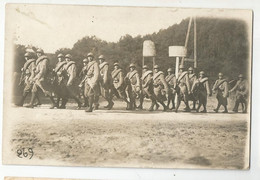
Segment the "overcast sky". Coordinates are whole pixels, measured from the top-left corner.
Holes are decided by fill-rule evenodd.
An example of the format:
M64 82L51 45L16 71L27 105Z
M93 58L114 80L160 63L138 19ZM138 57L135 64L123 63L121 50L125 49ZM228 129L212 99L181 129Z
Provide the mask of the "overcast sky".
M14 34L14 42L21 44L28 45L30 44L41 48L46 52L52 53L61 48L70 48L80 39L85 36L90 36L94 35L101 39L111 42L117 42L122 35L129 34L133 36L149 34L167 28L172 25L181 22L181 20L191 16L224 17L249 19L248 12L242 11L229 11L201 9L196 10L192 9L162 8L143 8L89 6L54 5L21 5L14 4L6 6L6 23L8 32Z

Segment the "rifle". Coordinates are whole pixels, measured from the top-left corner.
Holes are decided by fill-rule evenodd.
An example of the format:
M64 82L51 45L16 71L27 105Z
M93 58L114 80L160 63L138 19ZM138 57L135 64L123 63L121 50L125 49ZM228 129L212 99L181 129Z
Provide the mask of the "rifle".
M18 86L21 86L25 80L25 73L23 69L21 75Z

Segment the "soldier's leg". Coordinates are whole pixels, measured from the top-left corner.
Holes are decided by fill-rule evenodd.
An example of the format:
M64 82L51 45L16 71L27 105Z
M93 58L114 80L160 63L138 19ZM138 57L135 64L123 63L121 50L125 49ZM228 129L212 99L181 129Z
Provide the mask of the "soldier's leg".
M247 113L247 111L248 103L246 99L244 98L243 100L244 104L243 102L244 106L243 111L241 112L246 113Z
M181 102L181 98L182 98L180 94L178 94L177 97L177 102L175 110L176 114L177 113Z
M197 101L193 100L193 106L192 110L196 110L196 102Z
M233 110L231 111L236 112L238 112L238 109L240 101L240 97L238 96L236 96L235 104Z
M81 104L82 104L78 97L77 96L77 95L74 91L72 86L68 86L67 89L69 94L69 98L70 97L75 100L78 106L77 109L80 109L81 108Z
M36 106L41 105L41 103L38 92L37 91L35 95L36 97L37 103L35 104Z
M22 97L20 101L18 101L20 102L15 105L17 106L21 106L22 107L26 98L29 93L29 91L25 86L25 89L24 89Z
M176 94L174 93L171 100L172 102L172 108L170 109L175 109L175 98Z
M38 90L38 88L36 84L33 84L32 87L32 92L31 90L32 93L30 103L29 102L28 106L25 107L31 108L35 107L33 105L36 98L36 94Z
M94 92L92 88L91 88L86 82L85 87L84 93L87 98L88 96L89 107L86 108L85 112L91 112L93 111L94 97Z
M199 102L198 106L196 110L196 112L199 112L199 110L202 104L201 100L199 100Z

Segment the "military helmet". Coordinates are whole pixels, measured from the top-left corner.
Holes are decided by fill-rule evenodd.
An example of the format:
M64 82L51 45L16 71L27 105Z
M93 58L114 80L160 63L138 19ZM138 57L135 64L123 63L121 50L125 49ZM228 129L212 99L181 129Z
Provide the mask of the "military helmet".
M154 65L154 69L159 69L159 65Z
M72 59L72 58L71 54L68 54L64 57L67 58Z
M65 56L61 53L60 54L59 53L57 57L60 58Z
M241 74L237 77L242 78L244 77L243 74Z
M129 68L134 67L135 67L137 66L133 63L132 62L129 66Z
M117 63L114 63L114 66L119 66L119 63L115 62Z
M94 57L93 52L92 54L91 52L87 54L87 57Z
M184 65L180 65L179 68L180 69L184 69Z
M223 76L223 73L220 72L218 75L219 76Z
M144 64L143 69L148 69L148 67L149 66L145 65Z
M204 71L200 71L199 75L200 74L201 75L205 75L205 72Z
M188 67L190 68L187 70L192 71L194 70L193 67Z
M173 72L173 69L172 68L168 68L167 72Z
M101 55L97 58L100 59L105 59L104 55Z
M28 52L27 51L24 55L24 57L30 57L32 55Z
M84 58L83 61L83 63L87 63L88 61L88 59Z
M36 52L38 53L42 53L43 55L44 51L40 48L39 49L38 48Z

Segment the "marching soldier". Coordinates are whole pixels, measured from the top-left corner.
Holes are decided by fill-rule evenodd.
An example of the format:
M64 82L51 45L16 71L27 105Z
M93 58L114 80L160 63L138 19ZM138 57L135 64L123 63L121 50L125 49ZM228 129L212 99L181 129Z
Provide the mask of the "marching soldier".
M190 112L190 108L188 102L188 96L191 92L190 83L189 84L189 79L187 71L184 71L184 66L182 65L180 65L179 70L179 75L178 75L176 87L178 88L178 101L177 103L175 112L178 112L178 108L179 108L181 101L182 100L183 100L186 106L185 108L185 112Z
M167 82L169 89L169 93L167 105L167 109L169 109L169 107L171 101L172 103L172 108L170 108L171 110L174 109L175 109L175 101L174 103L176 91L175 89L176 85L176 78L173 72L173 70L174 69L170 68L167 70L168 74L165 78L166 82Z
M223 73L219 73L218 76L218 81L217 79L213 87L213 92L214 94L217 90L217 94L216 97L218 101L218 104L216 109L214 109L215 112L219 112L218 111L221 105L224 106L225 111L224 109L223 113L228 113L227 104L228 104L227 100L228 94L228 85L227 80L223 78Z
M89 62L88 63L87 68L86 72L87 71L85 83L85 89L84 93L87 98L88 98L89 106L85 111L88 112L92 112L93 110L93 104L97 105L98 103L99 91L99 86L98 82L100 74L99 71L99 67L98 63L94 60L94 56L93 53L88 53L87 57ZM97 108L96 106L95 109Z
M191 87L194 83L194 82L197 78L196 73L195 75L193 67L189 67L188 71L189 83ZM192 93L189 95L189 100L193 101L193 106L192 110L196 110L196 101Z
M127 93L129 95L128 99L130 100L130 106L133 111L136 107L136 100L140 95L140 77L136 69L136 68L135 64L131 63L129 67L130 68L130 72L128 72L125 78L125 81L129 81L129 83L127 87L126 92L130 92L129 94Z
M44 94L50 98L52 105L50 108L52 109L57 106L52 95L50 91L47 90L46 81L46 76L48 72L48 61L49 61L48 57L44 55L44 51L42 49L38 49L36 52L38 57L36 61L36 65L35 74L34 78L32 80L33 84L32 91L32 95L31 100L28 106L26 107L33 108L34 106L34 102L37 97L37 94L40 89L42 90Z
M80 73L79 74L80 79L81 81L79 85L80 90L80 94L82 95L84 100L84 104L81 106L86 107L88 107L89 106L88 99L85 95L84 93L85 85L84 87L86 78L87 70L88 60L89 59L85 58L83 60L83 67Z
M113 86L113 92L112 90L113 94L114 94L119 98L123 99L127 104L127 106L126 110L130 110L130 103L127 99L126 90L125 92L126 86L126 85L124 81L123 72L121 68L120 68L118 63L114 63L114 69L111 74L112 78Z
M20 86L23 82L25 86L23 92L23 94L22 98L18 104L15 105L19 106L23 106L25 99L30 92L31 92L33 84L32 85L32 80L35 74L34 71L36 67L35 62L36 61L32 56L32 54L27 52L24 56L26 61L26 62L21 70L22 72L19 84ZM38 99L38 103L40 103L39 101Z
M76 72L77 74L76 68L76 64L73 60L72 62L72 56L69 54L68 54L65 56L66 64L64 68L67 75L65 79L65 83L67 92L68 93L68 97L72 98L76 101L78 105L77 109L80 109L81 107L81 103L78 97L77 96L78 93L77 92L78 89L75 87L78 87L74 84L76 84ZM69 99L64 99L65 102L62 103L63 106L65 106L68 100Z
M209 78L205 77L205 72L203 71L202 70L199 74L199 78L195 80L192 86L192 93L194 94L194 98L199 100L199 104L196 110L196 112L199 112L199 110L202 104L204 109L200 112L205 113L207 112L206 106L207 104L207 96L211 96L211 92L209 86L208 79Z
M166 95L166 100L167 98L169 89L168 88L167 82L165 80L164 75L162 71L159 71L159 67L160 66L156 65L154 67L153 84L155 97L157 102L159 102L163 107L163 111L165 111L167 110L167 106L165 105L163 101L164 101ZM152 104L153 107L156 104Z
M248 84L247 80L245 80L243 75L241 73L239 76L239 79L234 87L229 91L230 93L234 91L236 91L236 94L235 99L236 97L235 105L233 109L233 112L238 112L239 103L242 103L243 111L243 113L246 113L247 111L248 91L249 93L248 88Z
M55 87L55 93L57 96L57 101L56 103L58 108L63 109L65 109L65 105L68 100L67 101L66 92L66 85L64 81L65 81L65 71L66 61L63 59L65 58L63 54L60 53L57 57L58 58L58 62L55 67L54 72L56 76ZM60 99L62 99L62 103L60 107L59 105L60 103Z
M99 59L100 77L100 87L101 95L108 101L108 105L104 107L108 109L108 110L112 109L112 108L114 104L112 100L111 93L110 94L111 86L111 78L108 72L109 66L108 62L106 62L104 56L102 55L100 55L98 59Z
M154 105L156 105L156 109L160 108L159 107L159 105L157 104L155 96L153 90L153 72L150 70L148 70L148 66L144 65L143 67L143 71L141 79L142 85L142 89L140 97L140 109L143 109L143 101L145 97L151 99L152 103L149 109L149 111L153 111L154 109L153 110Z

